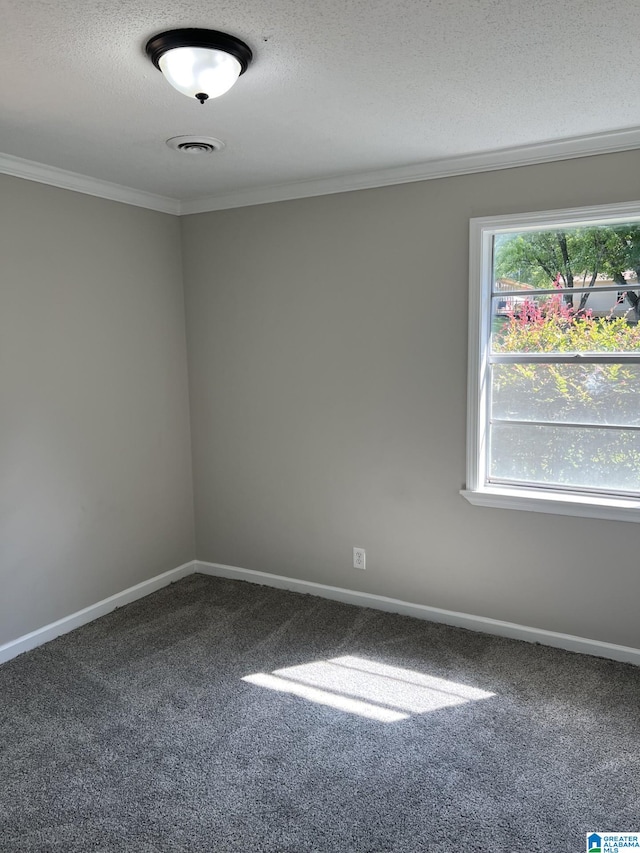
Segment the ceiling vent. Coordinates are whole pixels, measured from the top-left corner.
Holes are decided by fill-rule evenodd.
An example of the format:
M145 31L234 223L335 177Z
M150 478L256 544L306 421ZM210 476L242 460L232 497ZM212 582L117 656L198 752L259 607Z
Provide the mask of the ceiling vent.
M178 152L197 155L202 154L210 154L222 150L225 146L221 140L210 137L182 136L177 136L167 140L166 143L169 147Z

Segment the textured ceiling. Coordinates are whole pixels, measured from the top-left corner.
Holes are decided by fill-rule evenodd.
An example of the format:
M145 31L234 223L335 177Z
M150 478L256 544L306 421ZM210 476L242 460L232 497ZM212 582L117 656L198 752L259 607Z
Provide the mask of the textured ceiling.
M534 143L633 128L640 124L640 67L634 58L640 27L638 0L534 0L238 0L166 2L159 0L0 0L0 152L167 197L187 200L288 183L355 174ZM151 34L176 27L202 27L227 31L247 42L255 53L254 63L228 94L203 106L174 91L145 57L144 46ZM183 134L215 136L227 143L223 152L209 156L179 155L164 144L167 138Z

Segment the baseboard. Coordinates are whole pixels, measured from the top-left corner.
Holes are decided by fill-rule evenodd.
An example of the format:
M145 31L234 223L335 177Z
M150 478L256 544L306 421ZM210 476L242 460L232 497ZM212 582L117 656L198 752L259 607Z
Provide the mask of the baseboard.
M146 596L194 572L250 582L318 596L350 604L406 615L425 620L454 626L615 660L640 665L640 649L633 648L492 619L408 602L383 596L226 565L194 560L138 584L73 614L0 646L0 665L20 654L29 651L129 603Z
M113 610L146 596L173 582L193 573L196 567L195 561L191 561L178 567L151 578L59 620L0 646L0 664L73 630L106 614Z
M583 638L483 617L403 601L379 595L355 591L222 564L196 561L195 571L209 575L230 578L318 596L342 602L411 616L417 618L491 634L540 644L566 650L640 665L640 649L617 645L593 639Z

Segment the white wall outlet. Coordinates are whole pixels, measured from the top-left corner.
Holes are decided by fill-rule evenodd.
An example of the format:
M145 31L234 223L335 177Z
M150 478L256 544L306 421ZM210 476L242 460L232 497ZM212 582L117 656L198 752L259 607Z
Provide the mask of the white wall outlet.
M353 547L353 567L361 570L365 570L366 566L366 554L365 549L361 548Z

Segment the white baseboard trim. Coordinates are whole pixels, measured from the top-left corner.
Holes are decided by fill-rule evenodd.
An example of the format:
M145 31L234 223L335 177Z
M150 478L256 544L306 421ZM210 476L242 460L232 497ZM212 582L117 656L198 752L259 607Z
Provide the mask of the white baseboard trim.
M488 618L412 603L374 594L350 590L222 564L197 561L195 571L208 575L230 578L318 596L342 602L410 616L425 620L509 638L521 640L604 658L640 665L640 649L633 648Z
M425 620L586 654L640 665L640 649L565 634L408 602L383 596L226 565L194 560L138 584L86 608L0 646L0 665L25 652L29 651L129 603L146 596L194 572L244 581L313 595L350 604L406 615Z
M4 663L20 654L29 651L102 616L116 609L148 595L196 571L196 561L191 561L176 568L163 573L120 592L68 616L0 646L0 664Z

